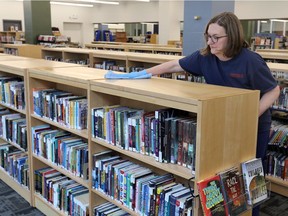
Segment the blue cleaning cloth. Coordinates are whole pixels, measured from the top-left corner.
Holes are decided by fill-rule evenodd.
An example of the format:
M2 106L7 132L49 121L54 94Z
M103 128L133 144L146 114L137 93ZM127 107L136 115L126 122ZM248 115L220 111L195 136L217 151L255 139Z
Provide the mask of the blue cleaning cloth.
M147 79L151 78L152 74L147 73L146 69L139 72L123 73L119 74L112 72L114 71L109 70L104 76L104 78L109 79Z

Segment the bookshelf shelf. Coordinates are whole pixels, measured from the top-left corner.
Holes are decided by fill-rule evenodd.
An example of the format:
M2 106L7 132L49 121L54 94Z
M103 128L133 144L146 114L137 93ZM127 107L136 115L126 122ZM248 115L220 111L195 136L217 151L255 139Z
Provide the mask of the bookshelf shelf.
M137 216L138 214L135 213L135 212L123 205L118 201L116 201L111 198L105 194L100 191L93 189L92 188L92 193L94 193L98 198L99 196L105 200L107 200L112 203L121 208L131 215L133 216ZM96 205L96 204L97 203L93 204Z
M45 214L48 215L52 215L67 216L67 214L60 210L55 208L52 204L48 202L40 195L36 193L34 194L35 200L35 207Z
M4 107L6 107L19 113L26 115L26 110L20 109L18 109L11 105L1 102L0 101L0 105Z
M20 146L19 144L12 142L9 141L1 137L0 136L1 139L8 143L12 145L23 152L27 153L27 150L26 150L21 147Z
M124 155L128 157L133 160L135 160L137 164L141 163L147 166L148 165L155 169L156 168L163 170L169 170L169 172L175 175L185 179L188 179L192 177L196 177L192 174L191 175L191 170L185 167L180 166L176 164L172 164L168 163L169 164L157 162L152 156L143 155L139 153L135 153L130 151L124 150L120 148L110 144L108 144L104 141L99 139L93 138L92 139L93 142L101 145L114 151L118 152L122 155Z
M34 157L37 161L38 160L47 165L50 167L51 167L60 172L71 179L75 180L75 181L84 186L87 188L88 188L88 186L89 182L85 180L81 179L83 178L78 177L72 173L65 169L55 164L44 158L33 153L33 159Z
M55 122L44 117L45 118L35 115L36 114L31 114L31 118L32 117L41 121L50 124L48 125L52 125L58 128L72 133L73 134L74 134L85 139L88 139L88 133L87 129L82 130L72 129L67 127L67 126L59 124L58 122Z
M271 176L266 176L266 180L270 181L271 183L271 189L272 191L282 195L286 197L288 197L288 182L283 180L283 179L278 178Z

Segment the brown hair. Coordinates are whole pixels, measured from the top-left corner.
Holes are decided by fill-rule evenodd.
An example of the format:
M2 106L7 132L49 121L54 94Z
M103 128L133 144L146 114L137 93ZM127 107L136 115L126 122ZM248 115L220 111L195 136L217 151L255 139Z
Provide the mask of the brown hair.
M208 23L205 30L206 35L208 30L209 25L214 23L217 24L225 29L227 36L228 40L227 45L224 51L224 55L227 57L232 57L240 53L240 52L243 47L247 48L249 45L244 39L244 35L242 26L239 19L238 19L236 15L230 12L224 12L222 13L217 15L211 19ZM201 50L201 54L203 55L207 55L211 53L211 50L209 45L206 46L206 47Z

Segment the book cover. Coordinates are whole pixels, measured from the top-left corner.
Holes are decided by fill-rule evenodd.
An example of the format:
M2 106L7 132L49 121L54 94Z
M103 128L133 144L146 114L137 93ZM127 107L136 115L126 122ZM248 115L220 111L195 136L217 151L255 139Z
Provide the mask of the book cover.
M244 187L241 181L241 177L239 171L237 167L233 167L220 173L219 173L221 181L221 185L224 193L224 197L225 201L227 204L228 209L231 216L239 215L247 209L245 192L244 191Z
M267 193L267 189L265 180L263 168L262 161L260 158L256 158L242 163L242 171L244 182L245 190L247 194L247 203L250 205L254 205L259 202L264 200L268 197Z
M204 215L208 216L219 215L224 215L228 213L227 209L226 208L224 197L221 187L220 176L218 175L214 175L216 176L209 177L201 181L197 182L198 189L201 203Z

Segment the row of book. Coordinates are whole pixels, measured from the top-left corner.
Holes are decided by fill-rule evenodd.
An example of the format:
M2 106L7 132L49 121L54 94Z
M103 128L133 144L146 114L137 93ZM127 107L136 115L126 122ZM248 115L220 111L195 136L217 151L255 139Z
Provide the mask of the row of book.
M90 64L90 60L88 59L82 59L84 60L77 59L79 60L75 59L66 59L65 62L70 63L84 65L89 65Z
M16 113L11 113L10 110L9 110L4 107L0 107L0 134L1 138L14 144L18 146L26 151L27 149L27 129L26 118L21 115L22 114Z
M57 209L69 215L73 216L88 215L89 213L89 189L80 184L70 179L61 173L54 169L49 167L43 167L45 168L38 169L34 171L35 179L35 191L41 195L45 199L49 202Z
M282 71L274 71L272 70L271 72L274 78L278 80L281 79L287 80L288 78L288 74L286 72Z
M43 58L46 60L53 61L63 62L63 58L62 57L48 56L47 55Z
M242 175L237 167L233 167L218 173L214 176L212 176L198 182L197 181L197 185L204 215L239 215L241 214L252 206L255 206L262 202L268 198L268 189L266 184L262 162L261 158L254 158L241 164Z
M129 216L130 214L126 212L125 211L114 204L109 202L104 202L106 203L103 203L94 207L93 210L93 215L96 216Z
M51 125L40 125L31 128L32 132L32 151L37 155L44 158L53 163L57 165L62 167L71 173L86 180L88 179L88 147L87 142L81 138L77 137L66 131L51 128Z
M112 151L108 150L107 151L93 154L92 184L93 188L102 192L114 200L131 209L140 215L149 215L170 216L183 215L183 213L192 210L193 198L190 188L186 187L183 185L175 182L175 177L171 174L157 175L150 169L134 163L128 160L124 159L117 155L113 156Z
M76 96L69 92L59 90L55 89L33 89L33 110L35 114L41 117L49 119L49 120L57 122L69 128L74 129L82 130L87 128L87 96Z
M19 77L1 76L0 79L0 102L1 102L8 105L18 109L25 109L24 87L24 83L23 79Z
M282 123L278 121L273 121L273 126L272 124L270 139L268 143L270 149L276 149L281 150L284 152L286 151L287 147L287 141L288 129L288 125ZM288 153L287 151L286 153Z
M0 38L0 42L14 42L16 39L16 37L14 36L1 35Z
M196 128L197 126L196 119L178 114L177 110L173 109L161 109L149 112L145 112L144 110L125 107L118 105L109 106L94 108L92 110L92 137L103 139L107 142L120 148L131 151L154 157L156 161L167 163L172 163L187 167L195 171L196 133Z
M288 181L288 157L287 153L284 153L278 150L276 151L270 151L270 149L267 153L267 175L269 175L283 180Z
M12 177L19 183L29 188L29 175L28 158L27 154L21 151L10 144L6 143L4 143L0 145L0 166Z
M119 65L116 61L112 60L105 60L102 62L95 62L94 64L94 68L108 70L118 71L122 72L126 72L126 68L125 65Z

